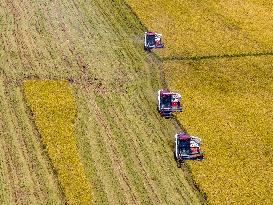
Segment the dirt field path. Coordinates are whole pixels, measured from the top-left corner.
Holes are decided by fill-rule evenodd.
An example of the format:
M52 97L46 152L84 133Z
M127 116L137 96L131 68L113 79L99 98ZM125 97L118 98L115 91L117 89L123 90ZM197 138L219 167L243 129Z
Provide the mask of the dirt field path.
M177 168L172 156L172 139L175 133L176 129L171 122L160 118L156 111L155 92L161 87L160 78L160 69L155 59L146 55L142 50L142 40L143 28L131 11L122 1L99 0L95 1L67 0L52 1L0 0L1 36L0 86L1 112L0 129L2 142L0 152L1 161L0 187L1 191L0 204L43 204L48 203L63 204L64 200L57 181L47 156L41 144L39 137L28 110L25 106L20 86L22 81L28 79L66 79L71 82L78 107L78 115L75 127L78 141L78 147L88 177L93 188L93 204L201 204L198 194L188 182L182 171Z

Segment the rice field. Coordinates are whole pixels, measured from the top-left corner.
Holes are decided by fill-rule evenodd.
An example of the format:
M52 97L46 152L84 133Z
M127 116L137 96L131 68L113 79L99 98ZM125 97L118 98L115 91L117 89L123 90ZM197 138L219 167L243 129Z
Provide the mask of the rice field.
M164 63L164 69L166 73L166 78L171 89L181 92L183 96L183 101L184 113L176 115L188 132L201 137L203 141L203 146L205 154L205 160L201 162L192 162L186 163L190 168L195 179L201 189L208 196L208 201L212 204L271 204L273 200L272 189L273 183L272 179L273 175L272 169L273 163L272 153L273 149L272 131L273 117L273 94L272 90L273 82L272 65L273 57L248 57L244 59L238 58L227 60L212 60L184 62L177 61ZM178 83L173 76L182 80Z
M150 30L162 33L167 48L154 51L161 61L168 88L182 93L184 112L175 116L189 133L199 136L203 139L203 145L206 159L202 162L190 162L186 164L191 168L192 174L202 193L206 195L210 204L272 204L273 199L272 190L273 165L272 156L273 147L272 136L272 120L273 82L272 69L273 63L272 52L273 41L271 29L273 24L272 2L247 0L241 1L188 1L184 0L170 1L143 1L127 0L145 26Z
M24 82L34 82L41 83L45 80L64 82L69 88L68 101L73 99L72 108L66 103L61 105L68 109L58 109L61 117L73 115L64 125L74 129L74 138L78 153L77 162L84 167L79 169L85 175L92 194L90 204L203 204L207 202L191 181L191 175L211 204L270 204L272 200L272 141L270 137L272 132L272 57L272 3L255 0L233 1L153 1L140 1L81 0L39 1L0 0L0 30L1 34L0 49L0 133L1 141L0 158L0 204L61 204L72 203L66 193L63 183L54 169L54 161L46 149L45 142L39 134L39 127L24 94ZM176 116L188 132L200 136L203 140L206 160L200 163L191 162L187 164L192 173L187 172L185 165L182 169L177 169L172 152L172 139L178 129L171 121L160 118L156 110L155 92L164 85L162 67L169 87L182 93L184 112ZM142 42L145 27L162 33L165 40L166 48L155 52L157 56L144 53ZM29 98L42 96L35 88Z
M273 23L272 1L256 0L231 0L217 1L213 0L201 1L195 0L191 1L185 0L174 0L170 1L152 0L144 1L130 0L126 0L136 13L144 25L150 30L162 33L165 43L165 49L156 51L155 53L165 58L176 58L188 56L208 56L234 55L272 52L273 46L273 35L271 31Z
M39 133L39 128L27 104L27 99L24 93L24 82L42 82L48 80L68 82L75 103L72 110L77 109L74 121L74 135L80 160L92 193L90 204L178 204L202 204L204 200L197 190L188 180L190 176L176 168L172 153L172 140L177 128L169 121L160 118L156 110L155 92L163 85L160 79L160 66L155 58L143 52L142 39L144 28L130 9L123 1L79 0L42 1L0 0L1 27L0 56L0 94L1 98L0 123L1 150L0 175L0 204L65 204L69 202L62 183L54 169L54 164ZM40 99L37 86L32 92ZM71 126L71 120L64 126Z

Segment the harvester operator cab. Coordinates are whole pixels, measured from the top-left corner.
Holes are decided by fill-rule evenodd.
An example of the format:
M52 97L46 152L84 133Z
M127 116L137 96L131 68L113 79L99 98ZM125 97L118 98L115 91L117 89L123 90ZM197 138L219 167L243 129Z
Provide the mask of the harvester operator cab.
M181 95L177 93L170 92L170 91L166 89L162 89L158 91L158 110L161 116L165 117L169 117L171 116L173 112L182 112L182 109L180 103L181 99Z
M167 94L163 94L160 98L161 98L160 101L161 102L160 105L161 109L168 108L170 108L172 103L172 95Z
M177 93L172 93L171 106L173 111L179 112L183 111L182 110L180 103L181 99L181 95Z
M203 160L204 156L203 155L203 151L202 153L200 149L201 143L201 139L197 137L193 136L183 133L178 133L175 135L174 152L174 157L176 161L178 166L181 167L181 162L182 164L184 160Z
M178 157L182 157L184 155L189 155L190 153L190 138L186 139L177 139L177 147Z
M144 35L144 49L145 51L149 51L154 48L163 48L164 46L162 42L162 35L154 32L145 32Z

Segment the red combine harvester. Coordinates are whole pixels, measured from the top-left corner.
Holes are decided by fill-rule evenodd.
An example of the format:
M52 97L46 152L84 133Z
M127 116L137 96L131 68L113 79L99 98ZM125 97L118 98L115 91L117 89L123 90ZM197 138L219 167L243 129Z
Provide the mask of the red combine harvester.
M159 112L162 117L171 117L172 113L175 112L182 112L181 101L181 95L177 93L171 92L169 90L165 89L162 89L158 91L158 110Z
M177 163L177 166L180 168L184 160L203 160L204 158L204 156L200 149L201 143L201 139L197 137L188 135L189 134L182 133L178 133L175 135L174 152L174 157Z
M162 35L154 32L145 32L144 35L144 50L147 51L151 51L151 49L156 48L163 48L164 46L162 42Z

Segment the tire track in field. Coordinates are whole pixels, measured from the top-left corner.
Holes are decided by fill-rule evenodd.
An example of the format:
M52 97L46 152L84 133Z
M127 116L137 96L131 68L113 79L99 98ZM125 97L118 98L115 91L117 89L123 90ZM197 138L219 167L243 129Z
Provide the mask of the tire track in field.
M10 17L13 23L5 26L7 31L2 33L5 51L6 51L8 63L12 69L6 71L9 75L9 76L17 79L23 76L27 76L33 74L33 68L36 68L34 72L42 74L41 63L41 58L44 54L41 49L37 49L42 42L37 40L39 39L33 32L31 24L31 19L36 19L33 15L35 6L27 1L22 2L6 0L5 3L5 9L10 12ZM15 60L9 60L14 58L14 55L17 55L16 63L12 62ZM10 30L11 33L6 32Z
M49 203L53 201L57 204L64 204L64 195L59 189L58 181L54 174L54 170L51 170L51 166L50 161L47 155L44 151L44 148L40 140L38 131L34 128L36 128L29 117L31 115L28 110L24 103L24 98L23 93L19 87L15 87L12 91L11 99L14 103L13 110L17 119L18 126L22 131L22 139L21 137L22 144L25 148L25 159L28 165L35 187L35 192L38 188L37 196L40 202Z
M165 128L163 127L158 127L157 129L157 124L156 124L151 123L153 122L149 123L145 126L143 126L143 129L147 132L149 131L148 127L153 127L152 130L154 130L155 134L155 139L157 139L155 143L159 145L162 145L162 150L164 154L161 158L157 158L157 162L154 163L161 167L157 171L158 173L162 173L162 179L164 179L164 176L170 181L165 183L173 185L172 187L173 191L172 193L181 193L178 195L180 195L185 198L184 199L185 203L187 203L187 201L191 201L191 196L190 198L188 194L192 192L192 188L188 186L187 182L185 180L183 175L181 171L176 169L176 164L172 156L172 146L171 148L168 146L170 141L170 136L173 136L175 132L173 130L173 133L168 132L164 132ZM149 119L152 117L149 115L146 116L145 112L146 113L151 113L151 115L158 114L153 112L152 114L150 110L143 110L143 108L137 107L141 104L136 102L134 107L138 109L138 110L142 110L142 112L140 112L144 114L143 118L145 119ZM140 98L142 103L145 101L144 93ZM166 122L168 127L170 126L168 122ZM152 107L156 105L150 105L149 107ZM143 93L146 91L141 91L143 92L139 92L139 93ZM143 106L145 107L144 109L148 107L148 106ZM148 154L152 156L153 153ZM160 137L158 136L166 136L164 137ZM164 162L165 163L160 163L160 162ZM138 113L137 110L136 113ZM168 177L165 176L168 175ZM170 189L172 188L167 188Z
M20 60L21 63L22 61L23 66L29 69L31 69L32 66L33 68L33 64L31 61L31 56L29 52L30 48L27 45L24 38L24 34L20 28L21 17L22 18L26 17L22 15L24 13L23 10L24 7L19 5L20 6L17 6L15 1L10 0L6 0L6 4L8 9L10 10L13 17L13 23L14 29L13 34L13 38L17 46L18 51Z
M9 162L10 156L7 155L6 148L3 142L4 141L3 139L5 134L5 130L4 128L5 126L3 121L2 120L2 116L0 119L1 141L2 143L0 144L1 150L0 149L1 157L1 176L3 181L1 181L1 188L2 186L1 193L0 201L2 204L6 204L15 203L12 196L13 194L14 184L10 183L11 180L13 182L10 167L8 163L6 162Z
M25 119L21 118L26 112L23 105L24 105L23 98L22 94L18 88L14 88L11 90L9 90L9 95L10 101L14 102L11 108L13 114L14 112L14 116L16 124L15 123L16 130L20 131L20 139L19 137L20 148L22 151L24 160L26 163L26 168L24 169L28 169L30 174L31 180L33 182L34 192L34 196L38 198L40 202L41 201L45 201L47 197L43 194L48 191L48 188L47 183L51 183L48 180L49 177L46 177L47 179L40 177L43 174L46 176L50 175L49 174L46 169L44 169L44 173L41 173L40 172L41 163L36 156L39 155L40 150L34 149L33 148L33 144L29 139L29 135L30 137L32 133L25 133L26 130L31 130L31 128L29 129L25 129L24 121L28 118L25 114ZM32 154L35 153L35 155Z
M98 123L96 121L95 117L92 113L93 111L92 106L88 104L90 96L89 92L84 92L80 85L76 85L74 92L76 96L77 100L78 108L78 115L76 123L76 134L78 142L81 146L80 149L80 153L84 160L83 161L86 169L87 175L93 188L93 198L92 202L95 204L125 204L124 197L121 193L121 188L118 181L116 176L113 173L113 169L111 166L111 160L108 159L107 151L105 148L101 135Z
M99 172L97 173L99 176L103 184L103 189L107 197L108 202L104 204L127 204L130 202L125 203L123 200L127 198L124 196L124 186L121 186L120 178L117 172L117 168L113 166L113 159L110 157L113 156L109 153L109 149L105 140L105 136L104 129L101 129L101 125L94 114L94 110L93 105L86 104L88 110L88 114L91 113L88 117L90 122L86 125L87 127L88 134L87 138L89 142L91 150L87 150L89 151L92 159L91 161ZM89 90L86 84L82 90L82 91L86 97L84 101L93 102L94 100L94 96L93 91L93 87ZM117 196L119 199L121 194L122 200L116 199ZM120 188L121 190L123 193L120 193Z
M26 169L26 164L24 160L23 154L23 150L21 149L19 139L16 137L20 137L20 132L19 134L14 121L14 117L11 109L8 105L8 100L6 92L5 94L5 98L6 99L2 98L3 107L5 111L5 114L2 114L2 119L5 119L4 123L6 132L3 139L5 146L4 151L5 149L5 154L7 159L7 163L9 171L7 174L9 175L9 182L11 183L13 196L15 200L15 203L26 203L26 201L30 201L34 204L36 200L30 199L29 196L34 195L33 190L29 190L27 186L33 187L32 180L30 174ZM3 87L5 86L1 85Z
M15 25L15 21L16 17L14 17L14 15L18 16L17 12L15 12L15 10L10 4L10 2L6 1L1 1L1 4L3 7L7 12L8 13L4 16L3 21L4 22L8 23L8 27L7 24L4 28L4 25L1 33L1 37L3 45L3 50L7 56L5 60L9 67L13 69L20 65L21 67L21 61L18 61L17 58L20 58L20 56L16 55L18 49L16 45L14 45L14 36L13 38L15 28L12 27ZM11 60L11 58L12 54L15 59L13 60ZM4 73L6 71L4 67L3 70ZM13 39L10 41L6 39L8 39ZM16 58L16 62L15 61Z
M53 200L60 205L62 200L58 195L60 195L57 184L52 178L53 174L48 172L47 161L41 158L40 154L42 150L33 149L37 143L33 144L29 139L29 135L33 135L30 130L24 129L26 128L22 123L28 123L27 116L23 118L25 111L21 106L23 106L22 95L19 88L17 88L13 85L9 84L9 89L5 89L5 95L6 105L4 105L6 115L4 117L6 125L4 129L6 138L10 138L4 141L4 148L7 158L6 163L9 169L8 175L9 177L9 183L12 187L11 191L16 204L32 203L37 204L39 202L47 203ZM10 106L6 104L8 102L13 102ZM18 91L13 91L15 89Z
M17 153L22 156L22 167L24 170L24 175L28 177L28 179L27 179L31 185L30 188L31 195L35 196L34 197L33 199L35 200L34 203L37 203L35 199L35 198L42 199L42 198L41 194L40 196L41 188L39 183L37 183L37 178L36 174L33 169L33 165L31 161L31 154L27 148L26 137L22 132L21 130L21 126L19 124L18 117L16 113L18 113L14 106L10 106L10 112L12 116L13 120L13 129L16 130L16 141L16 145L18 142L18 147L20 151ZM14 102L14 100L18 100L11 97L11 90L7 90L8 94L6 94L6 96L9 102ZM4 87L8 87L7 85ZM42 186L44 185L43 183Z
M124 193L128 193L125 196L126 200L126 204L139 204L139 203L135 194L135 190L133 190L129 182L128 176L127 175L124 171L124 167L123 163L120 158L120 154L117 149L116 143L113 141L112 136L113 135L110 130L111 130L108 124L106 123L107 121L108 120L104 119L103 115L95 100L94 101L95 96L93 94L93 97L89 98L91 100L92 108L93 113L94 111L94 115L96 118L96 122L99 123L102 129L105 136L102 136L104 141L107 148L108 155L113 167L114 167L116 173L115 174L117 177L121 186L124 191ZM93 91L87 90L86 90L87 93ZM104 140L109 140L107 141Z
M163 197L166 204L170 203L170 198L166 198L166 194L170 191L165 189L173 183L170 181L166 182L166 174L164 177L160 176L158 167L162 167L161 163L165 163L163 159L159 160L155 160L156 156L158 156L158 150L152 145L155 143L147 142L146 139L148 135L151 140L154 140L154 133L150 132L157 132L152 129L146 129L141 126L142 123L137 121L138 120L129 119L124 109L132 109L129 104L126 104L126 108L122 108L121 112L125 114L125 118L131 123L130 129L133 129L127 131L128 133L132 132L130 136L132 136L134 143L134 150L140 150L136 151L138 160L139 158L140 167L144 167L142 169L146 176L145 178L150 180L148 184L152 193L150 194L154 194L158 197L157 202L153 202L153 204L163 204ZM132 116L129 118L133 118L136 116ZM143 115L143 110L142 112L140 115ZM144 166L148 166L145 169ZM150 126L147 124L148 128ZM146 144L151 146L146 146ZM160 155L162 154L160 150ZM143 154L145 157L144 159ZM140 112L135 112L138 113Z
M129 127L123 125L124 118L127 119L126 116L126 112L123 110L118 110L118 107L105 104L111 109L107 109L106 114L107 112L110 116L114 121L114 122L113 126L117 128L119 133L121 133L120 136L117 136L115 141L121 140L120 144L122 144L127 147L128 147L128 151L129 150L127 154L133 162L138 164L134 166L138 173L142 179L142 181L144 184L145 191L147 196L149 197L149 201L153 203L154 204L162 204L162 201L159 195L158 196L158 191L146 167L144 167L143 162L144 157L142 154L143 151L139 150L139 144L135 139L139 138L129 128ZM111 99L107 98L104 98L105 101L111 102ZM126 136L126 137L130 136L129 140L123 137ZM126 142L126 141L130 141L130 145ZM134 148L132 150L132 152L130 148ZM123 117L119 116L122 115Z

